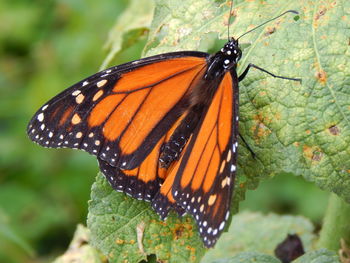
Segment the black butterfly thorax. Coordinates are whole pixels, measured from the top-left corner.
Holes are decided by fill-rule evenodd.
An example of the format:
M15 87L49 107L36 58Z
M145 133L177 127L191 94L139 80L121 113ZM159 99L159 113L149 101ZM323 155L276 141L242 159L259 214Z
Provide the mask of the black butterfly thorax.
M209 106L215 93L225 74L229 71L233 73L236 77L236 71L237 63L241 57L242 53L240 47L239 49L238 41L233 38L225 44L222 49L207 58L207 68L203 77L196 86L189 98L189 100L183 110L188 112L180 124L171 136L170 140L162 146L161 152L159 160L161 167L168 168L172 162L178 160L182 151L194 130L199 126L201 120ZM235 82L238 82L237 77Z
M239 47L238 40L232 39L226 43L219 51L212 55L208 59L208 67L204 79L208 81L212 81L216 79L221 80L224 74L228 71L236 70L237 64L240 59L242 55L242 51Z

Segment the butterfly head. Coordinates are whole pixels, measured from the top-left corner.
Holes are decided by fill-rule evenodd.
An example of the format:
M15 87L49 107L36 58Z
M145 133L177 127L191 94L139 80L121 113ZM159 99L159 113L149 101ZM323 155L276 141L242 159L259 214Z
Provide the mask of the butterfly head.
M242 55L242 52L240 48L237 40L233 38L231 38L224 46L220 51L224 59L223 62L223 67L229 69L233 67L236 67L237 63L240 59Z

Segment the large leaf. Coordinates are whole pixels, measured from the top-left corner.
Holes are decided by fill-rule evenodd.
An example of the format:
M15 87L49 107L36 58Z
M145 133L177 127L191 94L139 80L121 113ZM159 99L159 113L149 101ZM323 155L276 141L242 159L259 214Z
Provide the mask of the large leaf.
M260 71L252 70L241 84L240 93L240 131L256 154L256 159L241 144L239 152L239 166L233 205L235 211L246 190L256 188L260 179L284 172L302 175L307 179L313 181L320 187L336 193L346 200L350 201L350 134L349 124L350 102L349 75L350 67L346 66L350 55L348 41L349 30L348 23L349 1L284 1L272 0L267 2L255 1L235 1L232 21L231 32L236 37L257 25L289 9L297 9L300 13L300 20L293 19L294 15L287 15L268 24L243 37L240 42L250 42L250 47L244 50L243 57L237 70L240 74L250 61L278 75L303 78L303 84L279 79L275 79ZM126 259L135 262L146 257L146 254L156 253L159 259L171 262L198 262L205 250L198 236L196 228L189 216L179 220L176 215L171 215L166 222L159 221L158 217L146 203L134 200L120 193L116 193L99 177L93 188L88 224L92 232L93 243L106 254L110 255L113 260ZM166 1L156 0L155 13L144 54L149 55L178 50L207 50L213 46L213 36L226 36L229 5L225 1L199 0L172 0ZM137 235L140 231L144 233L141 242L137 243Z
M350 202L350 108L350 98L349 79L350 67L346 67L350 55L348 42L350 1L283 1L283 5L269 12L270 17L286 9L293 8L301 12L299 22L287 27L282 22L271 23L266 29L248 36L253 43L242 59L242 66L237 70L241 73L248 62L252 62L277 74L284 76L302 77L303 85L293 82L274 79L258 71L251 72L241 85L241 114L240 130L257 155L256 161L240 155L241 179L248 177L260 178L286 172L302 175L308 180L315 182L319 187L335 193ZM249 5L255 6L256 2Z

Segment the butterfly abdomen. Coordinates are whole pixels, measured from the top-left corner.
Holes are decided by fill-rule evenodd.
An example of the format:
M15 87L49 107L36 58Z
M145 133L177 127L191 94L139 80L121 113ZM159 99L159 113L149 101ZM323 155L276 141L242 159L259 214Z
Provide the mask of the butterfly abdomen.
M181 119L180 123L171 135L169 141L162 145L161 154L159 160L160 164L162 168L168 168L171 164L173 162L179 159L182 151L195 128L198 124L204 109L204 105L196 105L193 107L184 114L185 117Z

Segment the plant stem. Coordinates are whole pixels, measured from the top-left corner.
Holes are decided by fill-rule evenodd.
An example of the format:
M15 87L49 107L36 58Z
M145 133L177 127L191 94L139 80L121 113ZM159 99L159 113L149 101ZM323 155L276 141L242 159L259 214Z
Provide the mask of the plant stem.
M338 251L340 247L340 240L343 238L348 245L350 242L350 205L342 200L336 194L330 193L329 201L324 220L319 240L317 246L319 248L326 248L334 251Z

